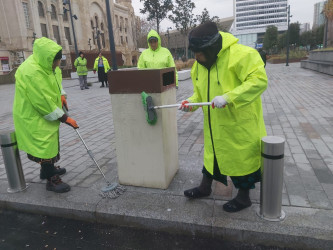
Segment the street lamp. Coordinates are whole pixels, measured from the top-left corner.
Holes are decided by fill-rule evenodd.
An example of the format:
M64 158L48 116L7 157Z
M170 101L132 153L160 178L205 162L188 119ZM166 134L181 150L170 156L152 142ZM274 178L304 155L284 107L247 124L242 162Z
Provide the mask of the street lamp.
M288 17L287 22L288 28L287 33L286 44L287 42L286 46L287 44L286 60L286 66L289 66L289 36L290 30L289 32L290 18L293 16L291 15L290 14L290 5L288 5L287 10L287 16L288 14L287 19Z
M110 7L109 0L105 0L106 6L107 18L108 24L108 28L109 38L111 54L112 62L112 66L113 70L117 70L116 52L115 47L113 31L112 21L111 18Z
M70 0L63 0L63 4L64 6L68 4L69 9L63 8L64 14L68 11L69 11L71 20L72 27L73 33L74 44L75 48L75 52L77 57L79 56L78 51L76 39L74 26L73 17L76 21L78 18L76 15L72 15L71 5Z
M91 51L91 38L88 39L88 44L90 48Z
M169 43L170 39L169 30L173 29L170 27L168 27L167 30L167 35L166 33L168 43L167 47L170 51Z

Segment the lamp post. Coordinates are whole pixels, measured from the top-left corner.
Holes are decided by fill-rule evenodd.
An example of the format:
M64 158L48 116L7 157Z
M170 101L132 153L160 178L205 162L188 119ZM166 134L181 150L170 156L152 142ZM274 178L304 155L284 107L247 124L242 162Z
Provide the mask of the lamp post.
M293 17L290 14L290 5L288 5L287 10L287 26L288 24L287 36L286 41L287 45L286 43L287 48L286 57L286 66L289 66L289 36L290 30L289 32L290 17Z
M109 38L110 46L112 61L112 68L113 70L117 70L116 52L115 47L113 31L112 21L111 18L110 7L109 0L105 0L106 4L107 19L108 23L108 28Z
M73 16L76 21L78 19L76 15L72 15L71 5L70 0L63 0L63 5L67 5L68 4L69 9L66 9L64 6L64 14L68 11L69 11L71 20L72 28L73 32L73 36L75 49L76 57L78 57L79 56L78 51L76 38L75 33L73 18Z
M166 33L168 43L167 47L170 51L169 40L170 42L170 37L169 30L173 29L170 27L168 27L167 30L167 35Z

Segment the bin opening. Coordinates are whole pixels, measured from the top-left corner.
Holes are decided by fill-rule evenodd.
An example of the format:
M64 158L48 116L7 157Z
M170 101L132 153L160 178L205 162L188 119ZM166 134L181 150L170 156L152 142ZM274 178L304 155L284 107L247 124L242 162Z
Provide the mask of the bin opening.
M167 86L173 84L175 82L174 77L175 74L174 71L169 71L171 72L167 72L162 74L163 86Z

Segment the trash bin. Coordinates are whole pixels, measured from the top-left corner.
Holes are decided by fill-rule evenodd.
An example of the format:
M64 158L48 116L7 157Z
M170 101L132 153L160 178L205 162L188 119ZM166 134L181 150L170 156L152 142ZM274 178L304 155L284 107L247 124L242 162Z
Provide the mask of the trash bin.
M154 188L167 189L169 185L178 170L178 144L177 121L177 108L163 109L157 110L157 121L155 125L148 124L142 102L141 92L144 91L151 96L155 105L173 104L176 103L175 72L175 68L166 68L162 69L126 70L110 71L109 77L112 111L113 121L116 140L115 145L117 156L119 184Z
M267 136L261 139L261 144L262 166L261 165L262 177L260 195L260 209L257 213L258 216L266 220L271 221L282 221L285 217L285 213L281 210L282 204L283 174L284 164L284 149L285 139L280 137L272 136Z
M28 187L25 182L24 174L22 168L19 152L16 138L15 131L4 131L0 133L0 143L4 162L8 181L9 188L6 190L10 193L13 193L23 191Z

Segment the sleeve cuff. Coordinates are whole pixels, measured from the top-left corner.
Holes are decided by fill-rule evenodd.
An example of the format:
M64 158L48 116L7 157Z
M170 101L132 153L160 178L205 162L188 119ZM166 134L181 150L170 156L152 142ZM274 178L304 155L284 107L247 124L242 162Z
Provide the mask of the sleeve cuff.
M57 120L63 116L64 115L64 111L57 107L52 113L48 113L50 114L44 116L44 120L45 119L49 121L53 121Z
M61 95L64 95L67 99L67 94L62 87L61 91Z

